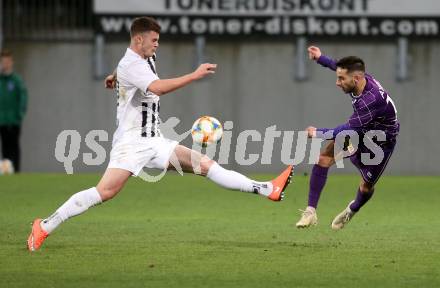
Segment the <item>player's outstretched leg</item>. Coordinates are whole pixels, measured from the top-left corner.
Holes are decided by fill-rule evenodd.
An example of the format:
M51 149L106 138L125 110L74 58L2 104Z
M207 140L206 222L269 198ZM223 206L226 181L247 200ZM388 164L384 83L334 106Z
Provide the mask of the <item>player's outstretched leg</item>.
M102 200L96 188L95 187L79 192L73 195L49 217L43 220L39 219L34 220L32 226L32 230L28 238L27 244L29 251L34 251L39 249L45 240L53 230L54 230L63 222L69 218L83 213L90 207L101 203Z
M49 217L45 219L35 219L32 224L32 229L27 241L27 246L29 251L35 251L40 248L47 237L62 223L72 217L82 214L90 208L114 197L121 189L132 173L121 169L108 169L97 186L77 193L73 195Z
M307 228L313 225L317 225L318 221L316 210L319 200L322 191L325 185L327 178L329 168L335 163L333 155L334 155L333 148L334 150L334 141L330 141L327 145L324 150L320 155L318 163L313 166L309 184L308 205L305 210L300 210L302 213L300 220L296 224L296 228Z
M176 146L176 147L172 157L176 158L170 160L170 168L177 169L172 165L173 161L178 161L179 165L185 172L189 172L200 175L205 176L217 184L227 189L236 190L254 193L262 195L273 201L281 201L284 197L284 192L291 180L293 172L293 166L288 166L278 177L271 181L263 182L254 181L243 175L234 171L225 169L205 155L181 145Z
M250 192L262 195L273 201L282 201L284 198L284 192L291 180L293 173L293 166L288 166L278 177L271 181L263 182L254 181L239 173L234 171L225 169L215 162L211 160L209 167L206 167L207 171L206 177L217 184L225 188L233 190L237 190L245 192Z
M345 227L345 226L353 217L360 209L363 205L367 203L372 196L374 192L374 186L362 180L361 184L357 192L356 199L350 202L348 206L339 214L333 219L331 226L333 230L339 230Z

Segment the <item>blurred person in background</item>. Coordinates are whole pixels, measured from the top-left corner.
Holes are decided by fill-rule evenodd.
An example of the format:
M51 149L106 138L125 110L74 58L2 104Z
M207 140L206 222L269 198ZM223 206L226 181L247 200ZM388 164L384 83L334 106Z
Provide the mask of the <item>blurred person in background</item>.
M2 50L0 53L0 122L0 136L2 148L2 158L8 159L12 161L15 172L20 172L20 146L19 141L22 121L26 112L27 104L27 92L23 81L19 75L13 71L14 65L13 56L10 50Z

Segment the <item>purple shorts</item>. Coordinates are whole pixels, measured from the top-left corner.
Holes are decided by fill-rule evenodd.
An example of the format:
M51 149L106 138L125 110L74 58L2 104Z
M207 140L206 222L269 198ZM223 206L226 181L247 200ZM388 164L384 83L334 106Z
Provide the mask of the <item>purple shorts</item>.
M393 153L396 142L388 143L382 149L384 153L384 157L380 163L375 165L365 165L361 160L361 153L370 153L371 158L375 155L368 149L362 146L356 151L356 153L351 156L350 155L350 159L353 164L360 172L364 180L369 183L374 185L379 179L385 169L392 154Z

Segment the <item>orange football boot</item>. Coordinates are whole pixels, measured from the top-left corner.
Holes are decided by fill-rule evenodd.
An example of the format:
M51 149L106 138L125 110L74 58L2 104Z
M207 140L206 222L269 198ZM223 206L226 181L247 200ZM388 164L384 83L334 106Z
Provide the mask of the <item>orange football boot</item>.
M272 185L273 185L273 189L272 193L268 196L269 199L273 201L282 201L284 197L284 191L291 181L291 180L293 173L293 166L289 165L278 177L271 181Z
M27 243L28 250L32 252L37 250L40 248L44 241L49 235L47 232L42 229L40 224L41 224L42 219L35 219L32 225L32 230L28 238Z

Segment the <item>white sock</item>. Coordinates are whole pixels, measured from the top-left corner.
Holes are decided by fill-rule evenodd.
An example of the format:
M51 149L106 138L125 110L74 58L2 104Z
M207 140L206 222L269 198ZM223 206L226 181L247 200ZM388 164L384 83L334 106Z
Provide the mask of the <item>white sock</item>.
M260 182L254 181L239 173L234 171L225 169L218 164L219 163L214 163L210 168L207 174L208 178L217 184L227 189L236 190L255 193L267 196L272 192L273 187L271 182Z
M307 210L314 213L316 212L316 208L315 208L311 206L307 206L306 210Z
M60 207L56 211L56 212L41 222L41 226L46 232L50 234L54 230L63 222L72 217L76 216L85 212L89 208L103 202L99 193L95 187L89 189L79 192L73 195Z

